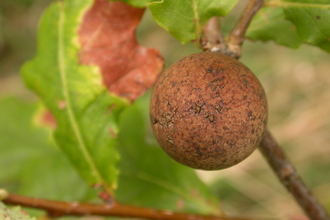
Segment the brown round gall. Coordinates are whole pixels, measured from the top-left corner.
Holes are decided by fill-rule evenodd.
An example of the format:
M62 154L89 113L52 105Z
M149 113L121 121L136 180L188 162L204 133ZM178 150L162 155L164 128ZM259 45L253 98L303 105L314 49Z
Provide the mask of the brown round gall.
M190 55L176 62L161 74L154 87L151 98L150 107L150 119L155 136L161 147L174 159L183 164L196 169L215 170L227 168L237 164L249 156L257 147L260 142L267 125L267 101L264 89L258 79L244 64L233 58L215 52L205 52Z

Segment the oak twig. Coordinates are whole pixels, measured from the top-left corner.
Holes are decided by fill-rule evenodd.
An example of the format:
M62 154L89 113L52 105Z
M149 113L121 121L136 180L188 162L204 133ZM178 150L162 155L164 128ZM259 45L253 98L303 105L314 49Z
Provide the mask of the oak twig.
M219 17L214 16L210 19L203 28L203 35L201 44L204 50L206 50L214 52L223 52L226 50L227 46L226 41L225 41L221 32Z
M114 202L110 204L91 204L87 203L67 202L54 201L50 200L34 198L11 194L8 194L5 199L1 200L6 204L17 205L33 208L40 209L47 211L48 215L53 218L57 217L66 216L83 216L88 215L107 216L120 217L139 218L157 220L248 220L241 218L233 218L217 216L209 216L194 214L179 213L170 211L152 209L125 205Z
M323 206L319 204L305 185L293 166L283 151L267 129L259 148L266 159L282 183L287 189L294 197L308 216L313 220L330 220L329 216Z
M246 31L252 19L256 13L261 7L263 3L263 0L250 0L247 5L242 15L234 28L230 33L228 40L228 49L231 53L231 56L235 58L239 58L241 55L241 47L244 41Z

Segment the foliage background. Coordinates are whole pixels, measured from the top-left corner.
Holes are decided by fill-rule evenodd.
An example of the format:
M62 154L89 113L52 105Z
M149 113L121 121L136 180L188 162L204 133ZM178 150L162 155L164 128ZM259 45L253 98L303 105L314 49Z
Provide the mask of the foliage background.
M259 77L267 92L270 110L269 127L279 142L284 148L306 183L310 186L317 197L330 211L330 165L329 161L330 149L330 61L330 55L320 49L309 46L303 46L298 49L291 49L276 45L272 42L263 43L246 41L243 48L243 56L241 60ZM240 164L227 170L210 172L198 171L198 173L219 197L225 212L231 215L269 217L289 217L295 219L303 219L303 213L295 202L278 181L258 151L256 151L253 155ZM32 101L36 99L32 93L25 88L19 76L19 70L22 64L34 56L36 43L36 32L39 16L51 0L12 0L0 2L0 97L17 96L28 101ZM167 66L184 56L198 51L194 44L190 44L183 46L155 23L147 11L138 31L138 36L140 44L160 50L165 58ZM224 31L229 30L233 25L244 5L244 0L228 17L223 20ZM29 176L35 176L35 170L25 168L24 175ZM19 157L11 159L20 164ZM28 152L28 149L22 149L22 153ZM1 181L0 187L5 184ZM8 146L0 146L1 149ZM14 139L16 134L12 134Z

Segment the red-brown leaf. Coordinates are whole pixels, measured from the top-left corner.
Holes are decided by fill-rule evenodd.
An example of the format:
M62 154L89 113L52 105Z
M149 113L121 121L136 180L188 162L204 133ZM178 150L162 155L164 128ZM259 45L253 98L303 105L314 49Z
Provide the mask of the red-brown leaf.
M141 46L137 42L135 36L135 30L141 19L145 9L135 8L119 1L113 2L106 0L94 0L94 4L87 12L84 16L79 32L79 37L82 48L80 54L80 62L83 64L99 66L102 73L104 85L108 87L109 91L123 97L133 100L140 96L149 88L153 85L158 75L163 70L163 59L158 51Z

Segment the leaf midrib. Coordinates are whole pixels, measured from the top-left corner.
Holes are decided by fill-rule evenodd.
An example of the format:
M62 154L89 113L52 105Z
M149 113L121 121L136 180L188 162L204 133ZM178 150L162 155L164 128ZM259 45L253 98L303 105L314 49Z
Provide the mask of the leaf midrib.
M65 7L64 2L59 2L61 8L60 13L58 25L59 40L58 43L58 58L60 77L62 85L62 94L66 103L65 111L66 111L68 116L69 122L72 126L73 131L76 137L78 142L78 146L91 169L94 174L98 180L103 180L94 163L94 162L87 149L87 146L82 136L81 128L78 123L74 112L72 106L71 98L70 97L67 79L67 75L65 62L64 47L64 33L63 29L65 21L65 16L64 9Z
M201 33L201 27L199 15L198 10L198 6L196 0L193 0L193 3L192 8L194 12L194 16L195 30L196 39L199 39L199 37Z

